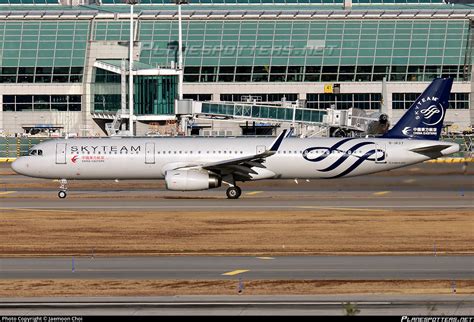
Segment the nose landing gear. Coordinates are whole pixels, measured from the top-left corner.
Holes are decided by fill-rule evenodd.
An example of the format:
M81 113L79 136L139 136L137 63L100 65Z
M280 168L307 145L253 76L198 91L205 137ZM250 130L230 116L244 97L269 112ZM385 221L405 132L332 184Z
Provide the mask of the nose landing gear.
M60 182L60 191L58 192L58 196L61 200L62 199L66 198L67 194L67 180L65 179L61 179Z

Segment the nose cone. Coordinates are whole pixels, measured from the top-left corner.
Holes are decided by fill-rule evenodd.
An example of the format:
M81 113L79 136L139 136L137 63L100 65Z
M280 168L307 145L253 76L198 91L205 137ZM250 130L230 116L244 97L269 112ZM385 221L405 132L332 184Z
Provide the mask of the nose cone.
M24 158L21 157L17 159L11 164L11 167L16 173L21 174L25 174L26 168L26 163Z

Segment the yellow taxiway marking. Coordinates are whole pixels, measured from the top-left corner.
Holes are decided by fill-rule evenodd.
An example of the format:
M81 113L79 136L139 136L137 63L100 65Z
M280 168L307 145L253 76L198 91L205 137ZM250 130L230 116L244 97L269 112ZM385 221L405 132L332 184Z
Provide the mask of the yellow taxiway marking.
M3 191L5 192L0 192L0 195L5 195L14 193L17 191Z
M271 257L257 257L257 259L266 260L272 260L275 258Z
M5 210L22 211L29 212L33 211L42 212L51 212L70 213L76 213L76 211L65 210L53 209L44 209L26 208L20 208L4 207L0 207L0 210Z
M310 209L329 210L337 210L356 211L376 212L384 212L389 211L385 209L363 208L357 208L337 207L330 207L310 206L299 206L296 208L305 209Z
M373 195L378 196L380 196L385 195L390 193L390 191L379 191L381 192L377 192L373 193Z
M254 191L246 193L246 195L254 195L264 192L262 191Z
M250 270L235 270L233 271L228 272L221 274L227 276L232 276L247 272Z

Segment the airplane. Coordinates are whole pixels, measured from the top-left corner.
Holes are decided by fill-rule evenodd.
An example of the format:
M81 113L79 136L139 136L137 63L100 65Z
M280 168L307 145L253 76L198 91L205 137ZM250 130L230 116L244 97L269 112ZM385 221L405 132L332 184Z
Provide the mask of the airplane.
M238 199L242 192L237 182L268 179L288 179L339 178L363 175L404 167L457 152L461 149L457 143L439 141L453 80L452 78L436 78L410 107L395 126L379 138L307 138L287 137L287 131L283 130L277 138L210 138L182 137L176 138L154 137L123 137L57 139L44 142L34 146L27 156L20 157L12 163L13 170L20 174L36 178L59 179L60 183L58 197L62 199L67 195L67 180L119 180L136 179L165 180L166 189L180 191L195 191L217 188L224 184L228 186L226 194L229 199Z

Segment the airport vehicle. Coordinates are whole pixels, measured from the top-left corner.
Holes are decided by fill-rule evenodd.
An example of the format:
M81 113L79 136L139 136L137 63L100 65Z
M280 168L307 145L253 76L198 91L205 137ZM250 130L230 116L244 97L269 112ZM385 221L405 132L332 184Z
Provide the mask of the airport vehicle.
M33 147L28 156L21 157L12 164L13 170L20 174L33 177L59 179L61 183L59 198L65 198L67 193L67 180L90 179L102 180L135 179L165 180L167 189L182 191L206 190L219 187L223 184L228 185L227 198L238 199L242 193L236 182L267 179L324 178L337 178L364 175L406 166L458 152L459 144L439 141L453 80L449 78L439 78L434 80L412 105L393 128L380 138L300 138L286 137L286 129L276 138L162 138L158 137L148 138L78 138L53 140L41 143Z

